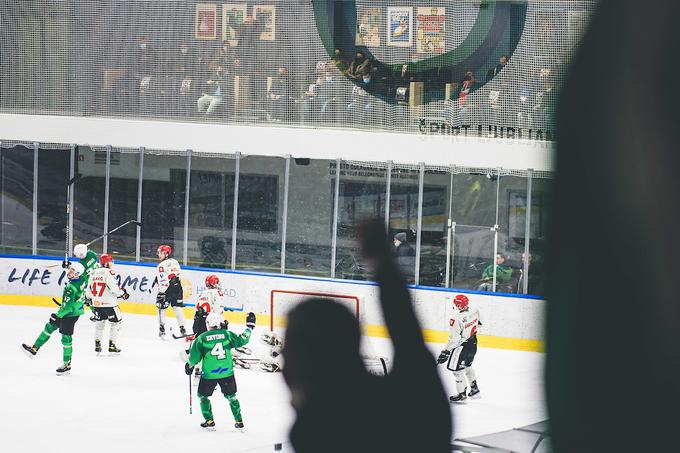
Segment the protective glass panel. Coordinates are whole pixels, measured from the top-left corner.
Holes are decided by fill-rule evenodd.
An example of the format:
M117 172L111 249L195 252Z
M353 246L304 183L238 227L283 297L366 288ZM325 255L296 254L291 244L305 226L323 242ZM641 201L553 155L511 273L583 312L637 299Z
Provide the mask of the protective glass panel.
M70 149L57 150L53 149L40 149L38 165L38 221L37 232L38 246L37 255L54 255L58 256L64 254L66 243L66 228L67 216L66 212L67 184L69 179L70 157Z
M362 219L384 217L385 213L385 204L387 169L383 167L370 166L357 163L345 163L341 164L340 179L336 264L336 278L358 280L367 280L370 276L370 269L363 263L356 228Z
M105 186L107 153L105 148L92 148L88 146L76 146L76 162L75 171L82 176L74 184L74 206L73 213L74 221L73 244L87 243L104 234L105 196ZM88 246L98 254L103 252L103 239L100 238Z
M136 150L132 152L119 152L114 148L111 154L110 177L110 192L108 222L110 231L122 225L127 224L108 236L108 252L114 255L115 259L134 261L136 257L136 248L137 226L130 221L137 221L138 190L140 155Z
M34 150L21 145L0 149L0 250L6 254L25 254L30 255L32 251L33 184Z
M333 205L335 189L336 161L328 160L292 159L290 169L286 254L286 273L330 277L333 220Z
M446 286L446 270L448 235L448 221L450 214L451 178L451 172L426 169L424 181L423 202L423 212L420 257L420 274L419 285L424 286Z
M512 176L500 176L498 253L502 255L504 260L502 264L501 272L497 272L497 292L515 293L522 294L523 290L524 268L523 270L524 250L526 239L525 231L527 200L527 178ZM511 274L506 270L511 269Z
M544 260L547 243L546 232L549 204L552 197L553 181L549 179L532 178L532 196L530 222L530 247L529 254L528 285L528 294L543 296L545 295L545 275Z
M486 174L455 174L453 186L453 220L455 224L453 259L453 281L452 286L456 288L489 290L489 266L493 267L494 235L492 229L495 224L496 216L496 186L498 177L490 173Z
M142 223L140 260L145 261L157 261L157 247L162 244L170 245L173 249L173 255L181 263L183 259L183 251L187 157L181 156L158 155L148 153L144 158L142 209Z
M399 266L408 283L415 283L415 249L418 209L419 169L393 168L391 179L390 212L388 236L393 239L394 248L393 249Z
M190 265L211 268L230 268L231 262L235 172L235 160L230 158L201 157L194 155L192 159L190 189L188 248L188 261Z
M279 273L281 260L281 239L285 162L282 158L248 156L242 158L240 164L239 189L237 225L236 268L256 270Z

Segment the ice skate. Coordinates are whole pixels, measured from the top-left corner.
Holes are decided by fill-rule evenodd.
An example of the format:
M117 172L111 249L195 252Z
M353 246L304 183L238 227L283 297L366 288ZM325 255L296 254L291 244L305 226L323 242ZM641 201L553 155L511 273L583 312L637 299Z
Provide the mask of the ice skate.
M95 340L95 353L99 356L102 351L101 344L101 341L99 340Z
M237 430L241 432L245 432L244 423L241 421L237 421L234 426Z
M186 337L187 333L186 334L186 330L184 326L181 326L179 327L180 331L180 336L185 337Z
M68 363L64 363L61 367L56 370L57 375L62 375L67 374L70 372L71 368L71 365L69 361Z
M480 391L477 386L477 385L476 381L473 381L470 385L470 390L467 394L467 396L473 399L476 399L481 398Z
M449 401L453 403L465 403L467 398L466 392L464 391L459 394L455 396L451 396L449 397Z
M110 354L118 354L122 351L118 348L117 348L115 344L111 341L110 340L108 350Z
M201 424L199 425L207 431L215 431L215 424L213 420L207 420Z
M32 359L34 358L38 351L38 349L33 346L29 346L25 344L22 344L22 350Z
M159 338L162 340L166 340L166 333L165 326L161 324L159 327Z

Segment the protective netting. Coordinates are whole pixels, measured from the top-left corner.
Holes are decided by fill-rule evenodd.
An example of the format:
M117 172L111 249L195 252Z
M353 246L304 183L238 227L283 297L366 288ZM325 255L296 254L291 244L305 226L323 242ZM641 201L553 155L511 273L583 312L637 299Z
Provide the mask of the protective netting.
M187 121L358 128L429 134L452 134L551 141L554 137L553 113L567 64L596 4L591 0L475 1L346 1L310 0L208 2L164 0L114 0L96 3L86 0L43 1L4 0L0 5L0 110L10 112L173 119Z

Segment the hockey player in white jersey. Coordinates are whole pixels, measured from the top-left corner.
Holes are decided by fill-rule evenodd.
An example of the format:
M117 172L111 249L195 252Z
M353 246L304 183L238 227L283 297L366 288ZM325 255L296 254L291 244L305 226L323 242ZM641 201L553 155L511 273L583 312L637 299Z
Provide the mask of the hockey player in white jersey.
M472 366L473 361L477 351L477 333L481 323L478 308L469 308L469 300L467 296L460 294L453 299L454 309L454 315L450 322L451 329L447 344L437 360L438 363L447 363L447 368L453 372L455 378L457 394L449 397L450 402L458 403L463 402L469 397L478 398L480 393L476 380L476 374ZM467 392L466 380L469 384L471 390Z
M87 293L88 297L91 301L94 314L95 328L95 351L98 355L102 350L101 345L101 341L107 320L110 324L109 344L108 351L115 354L122 352L116 345L121 325L122 317L118 303L118 299L128 299L129 296L127 292L119 287L116 279L116 275L113 269L113 257L109 254L101 254L99 262L101 267L92 269L89 277Z
M193 335L197 336L207 330L205 318L211 313L216 313L222 317L224 312L223 303L224 294L219 286L220 284L218 276L213 274L206 277L205 282L205 289L199 293L196 303L196 311L194 316L193 329Z
M168 307L172 307L178 322L181 336L186 336L185 322L186 323L183 311L183 289L180 280L180 267L178 262L172 257L172 247L168 245L160 245L157 250L157 255L160 261L157 267L157 275L156 279L158 286L158 291L156 300L159 316L159 337L165 338L166 311Z

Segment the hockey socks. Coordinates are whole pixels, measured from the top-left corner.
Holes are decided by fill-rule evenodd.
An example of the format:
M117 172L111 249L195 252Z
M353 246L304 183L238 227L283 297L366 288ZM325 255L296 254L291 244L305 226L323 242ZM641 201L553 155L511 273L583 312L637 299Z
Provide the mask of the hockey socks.
M204 396L199 394L201 412L205 420L213 420L213 417L211 405L209 398L210 397Z
M63 346L63 359L65 364L70 364L72 355L72 335L62 335L61 342Z
M235 394L225 396L229 403L232 414L236 422L242 422L242 418L240 404ZM208 396L198 395L200 400L200 406L202 414L205 420L213 420L212 407Z
M57 328L56 326L49 322L45 326L43 330L35 341L33 346L37 349L41 347L50 339L51 335Z
M225 396L229 402L230 408L235 421L238 422L242 422L242 420L240 404L235 394L231 394Z

